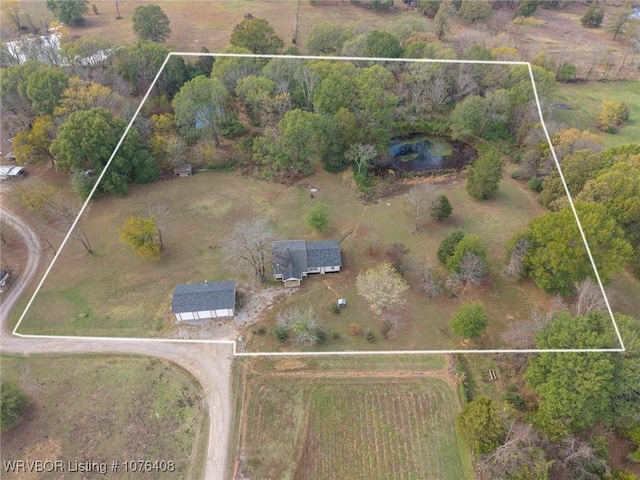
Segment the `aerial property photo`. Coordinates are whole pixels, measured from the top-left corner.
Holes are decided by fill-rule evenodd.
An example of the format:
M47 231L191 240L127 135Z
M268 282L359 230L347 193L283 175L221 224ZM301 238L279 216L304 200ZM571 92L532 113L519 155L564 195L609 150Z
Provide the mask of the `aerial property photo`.
M640 136L639 9L627 1L347 1L161 2L154 6L134 1L3 1L0 72L2 111L2 342L2 478L91 473L159 478L576 479L628 479L640 476Z

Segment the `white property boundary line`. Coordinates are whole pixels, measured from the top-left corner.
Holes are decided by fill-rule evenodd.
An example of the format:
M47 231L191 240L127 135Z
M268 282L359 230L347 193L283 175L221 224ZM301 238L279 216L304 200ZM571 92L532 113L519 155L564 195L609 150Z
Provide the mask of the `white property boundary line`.
M144 96L107 162L102 170L88 196L30 299L11 334L21 337L32 338L119 341L193 343L224 344L233 344L233 355L238 357L281 356L366 355L433 354L496 353L581 353L625 352L626 349L585 235L544 120L530 61L491 61L428 59L413 59L354 57L268 55L246 54L178 52L171 52L167 56ZM582 239L615 330L620 347L605 349L541 349L429 350L391 351L346 351L324 352L237 352L237 342L233 340L200 340L121 337L90 337L37 335L19 334L17 331L74 229L82 216L101 181L156 83L171 56L212 57L237 57L273 59L278 58L308 60L358 61L381 62L400 62L462 64L511 65L526 66L528 69L539 117L546 139L551 151Z

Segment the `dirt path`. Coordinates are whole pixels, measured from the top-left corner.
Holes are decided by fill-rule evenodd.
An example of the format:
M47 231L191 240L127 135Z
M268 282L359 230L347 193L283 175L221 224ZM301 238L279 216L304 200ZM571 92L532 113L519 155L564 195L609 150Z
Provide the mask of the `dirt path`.
M207 405L209 417L209 436L204 479L224 479L226 477L232 410L230 386L230 369L232 354L232 344L196 341L190 342L156 339L138 339L75 337L61 337L13 335L8 324L8 313L33 280L38 270L37 237L19 218L0 207L0 214L23 238L29 252L29 257L22 272L0 303L0 352L7 354L30 355L37 354L124 353L150 355L170 360L189 371L199 382L203 390Z

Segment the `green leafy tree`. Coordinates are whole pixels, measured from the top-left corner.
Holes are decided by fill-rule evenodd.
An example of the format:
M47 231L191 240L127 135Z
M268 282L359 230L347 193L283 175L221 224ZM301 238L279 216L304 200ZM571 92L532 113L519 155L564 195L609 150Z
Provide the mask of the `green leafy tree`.
M156 261L160 259L160 254L162 246L158 232L159 231L154 217L145 218L139 217L130 217L124 223L120 231L120 239L131 247L134 252L141 257L149 260Z
M133 23L133 30L140 41L161 42L165 42L171 32L169 27L170 22L164 11L157 5L141 5L136 8L132 17Z
M493 150L480 155L472 164L467 167L467 172L466 188L468 193L475 198L480 199L488 199L494 197L497 192L500 181L502 177L503 161L499 154Z
M38 117L35 119L31 128L25 128L14 137L13 144L13 148L17 163L21 165L25 165L29 163L45 161L50 161L51 165L55 167L55 158L50 152L51 143L55 136L55 127L53 119L50 115Z
M109 111L97 107L91 110L74 112L59 127L57 136L51 145L50 151L56 158L56 169L64 171L85 171L92 168L99 175L105 166L125 130L126 126L122 119L114 118ZM99 188L103 191L109 191L124 195L128 192L128 182L145 183L154 181L159 175L158 166L143 144L137 129L132 127L125 138L110 167L105 174Z
M615 163L611 168L605 169L594 179L587 181L576 200L581 201L597 202L605 207L609 216L613 218L628 231L635 224L640 223L640 156L636 156L628 161Z
M455 13L455 9L452 0L444 0L438 5L433 24L438 40L442 40L446 34L450 33L450 20ZM437 6L438 2L429 1L426 3Z
M611 425L612 417L611 403L614 394L616 365L612 355L604 353L541 353L530 359L525 375L527 386L538 395L539 408L534 417L536 425L553 440L571 432L576 432L592 426L598 421ZM610 320L600 312L593 312L585 316L574 316L565 311L557 314L553 322L542 330L536 337L536 347L542 349L611 348Z
M116 71L126 81L127 81L133 90L134 94L140 94L147 91L156 75L169 53L169 49L164 45L154 42L141 41L136 44L128 45L116 49L112 57L113 64Z
M278 129L280 136L280 144L282 148L291 158L292 166L294 173L300 172L306 175L311 173L313 166L319 155L319 148L321 129L320 121L320 116L300 109L295 109L286 113L283 119L278 122Z
M76 26L83 25L85 21L84 17L88 12L89 0L47 0L46 5L47 9L52 12L57 19L62 23Z
M258 18L251 16L246 16L244 20L234 28L230 41L233 46L246 48L251 52L255 54L276 54L280 52L284 46L284 42L276 35L272 26L264 19Z
M3 381L0 386L0 431L4 432L8 430L19 422L21 416L27 404L27 397L24 392L20 389L18 385L12 382Z
M220 80L216 78L196 77L183 85L172 101L176 122L184 134L188 136L201 132L212 136L217 147L219 145L220 128L230 106L230 95Z
M394 92L395 82L392 72L378 64L367 68L360 69L355 77L356 95L354 108L360 125L362 129L361 137L365 143L373 144L381 148L387 148L390 141L393 120L398 99Z
M616 131L617 128L629 119L630 110L628 105L622 102L611 100L603 100L601 111L598 117L598 128L603 131L612 133Z
M328 205L324 203L316 203L310 210L306 217L307 223L310 227L319 232L323 232L327 228L328 222Z
M236 89L236 93L251 109L252 114L259 117L263 133L268 116L267 108L270 104L271 99L276 87L275 82L263 76L249 75L238 82Z
M476 234L470 234L465 236L458 242L457 242L450 256L448 256L446 264L451 271L460 272L460 265L463 258L466 254L471 253L478 256L482 261L486 260L487 255L487 251L480 236Z
M587 28L596 28L600 26L604 18L604 8L596 2L591 4L581 19L582 25Z
M67 87L69 80L69 76L62 71L56 68L51 67L33 72L28 78L26 85L26 94L30 101L35 112L40 115L49 115L53 113L54 109L59 103L63 93Z
M456 229L446 236L441 242L437 251L437 256L440 262L446 265L449 259L454 253L457 245L465 236L464 232L460 229Z
M501 445L507 433L501 421L499 405L488 397L480 396L466 404L458 416L457 421L458 430L471 448L475 456L491 453Z
M398 39L389 32L377 30L373 30L367 37L367 52L369 57L384 58L401 58L403 50Z
M261 67L256 61L256 58L231 56L232 57L217 57L213 65L211 72L211 77L219 79L224 85L230 93L235 92L238 82L242 79L250 75L259 75ZM226 49L224 53L241 54L252 54L251 50L247 48L234 46L230 48Z
M356 285L358 292L368 303L369 307L375 314L380 315L385 311L402 309L406 301L406 297L409 287L405 280L389 262L383 262L368 270L359 274L356 280Z
M493 10L490 2L471 0L463 0L458 11L458 16L464 20L470 23L480 22L488 20L493 14Z
M574 79L576 76L576 66L573 64L567 62L563 62L560 66L556 74L557 81L566 81Z
M518 7L516 12L515 17L531 17L536 11L540 2L539 0L523 0Z
M531 244L526 260L526 269L539 287L546 292L557 292L568 295L572 284L594 275L585 246L582 241L579 230L571 209L567 206L558 212L550 212L531 221L529 225ZM577 202L575 205L578 215L601 279L604 283L631 258L632 248L624 238L624 232L614 219L609 217L604 206L593 202L585 203Z
M310 54L335 54L340 51L344 43L350 36L344 27L333 22L322 22L314 24L309 33L306 43L307 48Z
M453 333L465 339L472 339L478 337L485 331L488 324L488 318L484 309L484 305L481 301L477 301L463 304L456 310L449 323L450 328Z
M461 102L458 103L450 115L450 122L451 136L454 140L461 139L467 139L478 134L480 130L484 117L484 101L480 96L472 95L467 97Z
M431 206L431 216L439 221L443 220L448 217L452 215L453 209L449 200L446 195L440 195L436 200Z
M108 109L113 112L120 103L120 99L118 95L109 88L93 81L82 79L78 77L70 77L67 88L64 91L58 106L54 110L54 115L58 117L64 117L76 111L83 110L88 110L96 107Z

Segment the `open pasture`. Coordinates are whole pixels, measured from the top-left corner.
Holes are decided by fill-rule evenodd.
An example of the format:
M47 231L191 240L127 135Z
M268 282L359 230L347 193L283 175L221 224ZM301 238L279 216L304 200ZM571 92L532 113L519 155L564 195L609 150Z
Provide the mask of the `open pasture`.
M447 321L460 303L480 299L484 301L490 318L489 330L477 346L482 349L499 345L499 334L510 321L527 318L535 307L544 310L551 308L553 297L541 293L531 282L518 282L503 276L504 243L542 209L524 187L505 176L497 199L487 202L474 201L467 195L461 178L441 184L438 188L451 199L455 213L450 219L439 223L429 219L418 233L412 233L413 223L406 211L405 192L384 198L376 203L365 204L358 200L339 176L321 172L297 185L286 187L225 172L203 172L189 178L171 180L152 185L134 187L127 198L103 197L95 201L87 218L82 224L97 253L91 257L75 242L68 243L19 329L25 333L115 336L158 336L173 337L181 335L170 312L171 295L176 284L238 278L240 290L247 290L254 280L250 274L241 271L221 253L225 239L238 221L260 215L270 219L280 238L340 239L344 266L342 273L307 277L299 289L252 321L262 321L268 333L260 336L245 331L246 347L252 350L271 350L299 348L280 344L271 333L278 312L294 303L301 305L310 303L317 307L330 339L319 348L328 350L433 349L459 348L461 343L448 332ZM437 264L436 251L441 239L458 226L468 233L478 233L485 241L489 252L490 274L486 286L468 290L460 298L440 297L432 300L421 291L419 274L422 264L432 265L443 279L445 270ZM384 259L384 249L394 242L403 242L410 250L406 277L411 287L406 309L393 313L399 327L385 341L380 334L381 321L370 312L365 301L356 294L355 279L358 273ZM160 261L152 262L139 258L119 238L119 228L127 217L145 215L149 205L166 206L169 213L163 235L166 247ZM314 202L326 202L331 212L327 231L321 234L313 232L304 219ZM363 333L370 328L379 339L368 343L363 336L349 336L350 323L360 323ZM330 307L338 297L347 298L349 305L339 316L331 312ZM306 188L310 183L318 190L312 200ZM270 286L284 289L279 282Z
M287 360L280 363L279 371L259 374L249 373L251 366L245 365L244 390L239 439L240 472L250 478L326 479L339 478L362 479L473 479L470 458L456 431L455 418L459 405L455 391L443 370L409 370L400 375L392 368L371 372L320 371L307 365L302 361Z
M62 461L64 465L87 461L106 462L131 460L173 461L173 471L153 471L152 478L201 478L207 442L206 434L207 414L202 407L201 391L196 381L183 370L170 363L145 357L75 355L70 357L46 357L32 358L2 357L2 381L15 382L29 398L20 423L2 435L1 460ZM4 470L1 478L14 479L61 478L59 473L9 472ZM134 478L130 475L118 478ZM66 478L75 476L70 472Z

